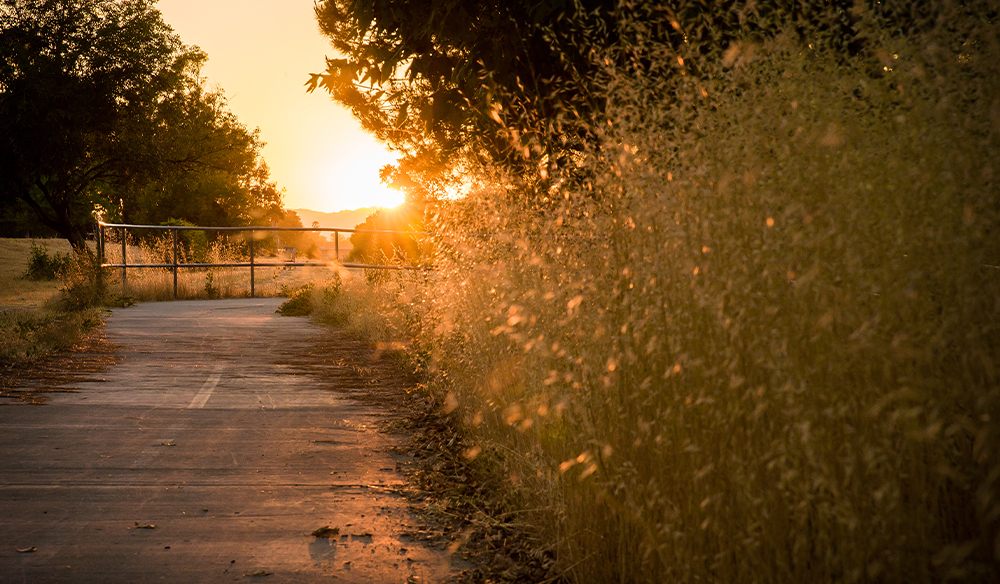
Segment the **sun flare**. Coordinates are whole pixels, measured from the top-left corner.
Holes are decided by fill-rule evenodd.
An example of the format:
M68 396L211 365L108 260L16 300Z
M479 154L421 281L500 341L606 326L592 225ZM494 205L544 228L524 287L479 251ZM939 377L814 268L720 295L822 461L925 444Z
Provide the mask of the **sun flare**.
M349 173L343 172L327 174L321 178L318 190L321 197L331 201L351 201L350 208L374 207L393 208L403 203L405 199L404 193L380 183L377 174L368 172L357 172Z

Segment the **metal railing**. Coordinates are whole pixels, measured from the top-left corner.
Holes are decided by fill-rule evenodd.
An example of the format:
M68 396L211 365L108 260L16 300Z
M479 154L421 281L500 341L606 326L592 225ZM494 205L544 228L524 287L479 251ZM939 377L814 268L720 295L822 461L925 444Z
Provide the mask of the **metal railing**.
M430 266L396 265L382 265L340 262L340 233L386 234L412 236L431 236L431 233L410 231L378 230L331 227L270 227L266 226L228 227L150 225L108 223L97 221L97 252L101 268L122 268L122 285L127 288L127 269L170 268L173 273L173 296L177 298L178 276L178 269L219 267L250 268L250 296L255 298L255 269L262 267L314 267L324 265L314 262L282 261L278 262L256 261L255 232L332 232L334 236L335 261L338 267L355 269L398 270L431 270ZM179 252L178 231L200 231L249 232L249 262L178 262ZM170 231L172 240L172 263L128 263L126 233L131 229ZM105 263L106 229L122 229L121 245L122 263Z

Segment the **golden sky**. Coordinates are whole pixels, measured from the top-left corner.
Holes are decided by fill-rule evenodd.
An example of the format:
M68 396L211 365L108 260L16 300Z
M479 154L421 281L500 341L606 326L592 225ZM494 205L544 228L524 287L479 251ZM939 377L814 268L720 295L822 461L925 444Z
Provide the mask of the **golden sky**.
M313 0L159 0L157 7L185 44L198 46L210 57L202 72L210 84L224 88L231 109L248 128L260 127L261 137L267 144L262 153L279 188L286 188L285 207L330 211L375 206L394 206L402 201L402 193L379 184L378 170L396 158L371 136L363 132L347 110L332 101L325 92L306 93L304 85L310 73L324 70L324 56L333 56L333 50L318 30L313 13Z

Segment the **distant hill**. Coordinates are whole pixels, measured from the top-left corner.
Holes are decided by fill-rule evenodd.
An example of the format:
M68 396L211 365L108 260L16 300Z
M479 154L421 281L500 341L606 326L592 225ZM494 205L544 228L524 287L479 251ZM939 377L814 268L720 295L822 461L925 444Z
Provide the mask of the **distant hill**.
M377 210L376 206L352 210L346 210L332 213L316 211L308 209L291 209L297 213L304 227L311 227L313 222L317 222L322 227L354 228L358 224L362 223L366 218Z

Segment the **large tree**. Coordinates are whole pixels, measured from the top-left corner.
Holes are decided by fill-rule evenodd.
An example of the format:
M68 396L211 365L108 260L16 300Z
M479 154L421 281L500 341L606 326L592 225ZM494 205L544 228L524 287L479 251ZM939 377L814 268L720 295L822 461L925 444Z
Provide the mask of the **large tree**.
M260 141L228 115L221 96L202 90L199 69L206 57L199 49L185 46L162 19L152 0L2 0L0 7L0 204L6 209L29 207L42 223L70 241L76 250L85 250L85 235L97 209L115 215L139 208L151 189L212 168L223 172L215 177L237 190L248 207L277 207L280 195L267 180L266 167L258 161ZM248 213L237 210L245 216L231 221L249 220ZM198 196L213 196L202 190Z
M462 155L517 166L538 154L539 146L556 132L560 121L599 106L583 91L566 92L567 88L592 70L588 46L607 46L616 32L610 27L617 4L614 0L556 0L551 2L470 0L398 0L375 2L368 0L324 0L317 3L316 13L321 29L342 58L328 58L326 71L311 76L309 89L323 88L350 109L368 131L406 155L396 172L388 173L397 182L425 178Z
M256 131L250 131L228 110L225 98L221 93L204 90L199 84L161 100L156 117L159 132L154 143L158 156L155 177L130 189L130 197L124 198L122 212L131 223L156 224L172 219L183 219L197 225L247 225L255 221L280 218L282 194L269 179L269 170L259 153L264 144Z
M321 0L315 7L320 28L341 57L326 59L326 71L311 76L308 89L322 88L348 107L369 131L406 155L400 170L412 176L453 162L462 155L511 167L536 168L544 160L551 168L593 137L595 119L605 108L603 67L613 64L647 74L653 70L665 87L685 72L684 60L675 60L688 47L713 48L720 54L737 35L771 35L788 23L812 22L846 44L851 40L849 1L839 0L835 6L812 7L807 3L779 0L756 3L728 1L619 2L615 0L432 0ZM675 48L678 54L669 62L656 62L643 50L653 42ZM696 65L688 56L688 68Z
M610 87L609 69L645 79L669 99L686 80L716 75L711 69L726 61L723 55L739 41L757 41L787 32L798 34L807 45L848 55L864 50L865 39L857 25L862 14L904 34L925 19L920 7L907 0L804 2L800 0L670 0L666 1L558 0L318 0L315 11L320 28L339 55L326 59L326 70L312 75L307 84L310 91L320 88L351 109L367 130L405 155L398 166L384 174L397 183L433 181L435 173L470 158L541 178L573 168L574 151L598 143Z

